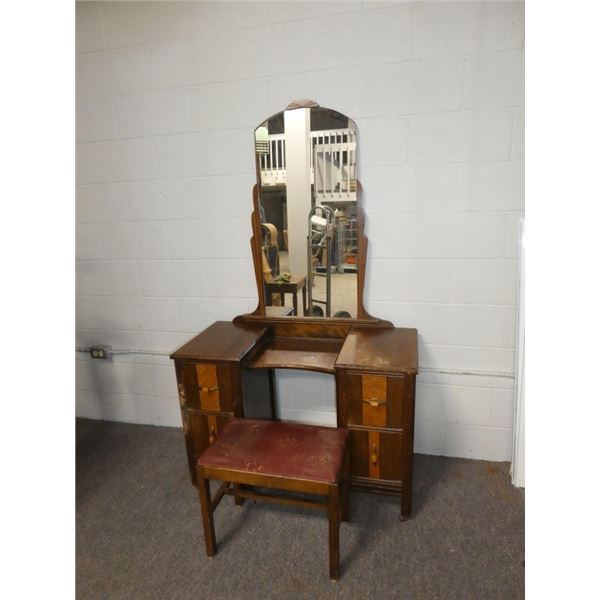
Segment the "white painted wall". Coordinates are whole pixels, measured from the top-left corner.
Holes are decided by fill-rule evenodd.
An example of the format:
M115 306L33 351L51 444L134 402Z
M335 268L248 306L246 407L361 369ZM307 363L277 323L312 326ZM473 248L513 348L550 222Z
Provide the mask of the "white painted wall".
M517 227L523 208L523 5L510 3L363 2L308 3L77 3L77 344L107 343L114 347L168 352L216 319L229 319L256 306L256 294L249 246L251 197L254 173L252 128L295 98L312 98L355 119L359 128L359 176L363 184L370 248L366 287L366 310L399 325L419 328L420 364L424 369L508 372L514 371ZM422 372L418 378L415 446L418 452L500 460L511 460L514 380L501 377ZM77 355L77 414L87 417L179 426L179 415L173 367L165 356L124 355L106 364ZM282 372L278 380L283 415L332 422L332 377L317 374ZM294 400L307 398L302 415Z

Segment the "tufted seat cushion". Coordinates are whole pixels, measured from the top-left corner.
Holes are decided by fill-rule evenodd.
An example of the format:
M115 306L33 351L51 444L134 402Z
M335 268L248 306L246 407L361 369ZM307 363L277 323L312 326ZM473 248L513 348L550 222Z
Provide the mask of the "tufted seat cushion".
M245 419L231 419L222 430L213 444L204 451L198 459L198 464L207 467L214 467L236 471L254 472L267 475L334 483L340 473L348 434L348 430L326 427L282 422L264 421Z

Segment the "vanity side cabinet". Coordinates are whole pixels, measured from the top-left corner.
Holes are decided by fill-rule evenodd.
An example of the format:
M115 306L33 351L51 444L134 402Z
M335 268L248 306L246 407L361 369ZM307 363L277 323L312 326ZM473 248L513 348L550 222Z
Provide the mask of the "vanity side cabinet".
M335 363L336 374L338 426L348 428L350 432L351 483L354 488L375 492L401 495L401 519L407 518L411 514L415 395L415 382L418 371L418 331L413 328L364 328L356 327L349 332Z
M239 364L230 364L176 359L175 363L180 407L190 476L192 483L196 486L196 463L200 454L215 441L224 426L231 417L244 417L243 406L241 372Z
M397 495L401 496L401 519L407 518L411 512L412 486L412 466L414 431L415 375L402 373L384 373L350 369L340 369L337 373L338 426L347 428L350 432L351 486L356 489Z
M244 388L242 381L242 369L244 357L261 343L267 332L265 326L221 321L217 321L172 353L170 358L174 360L185 442L190 476L192 483L196 485L196 465L198 456L216 439L226 422L231 418L244 416L243 402Z

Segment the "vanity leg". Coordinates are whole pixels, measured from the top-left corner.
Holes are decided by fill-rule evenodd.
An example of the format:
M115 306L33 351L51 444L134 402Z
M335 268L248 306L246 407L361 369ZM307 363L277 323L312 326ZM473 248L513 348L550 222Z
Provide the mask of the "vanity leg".
M207 556L212 557L216 551L216 544L211 496L209 479L205 478L202 467L198 467L198 488L205 539Z
M403 521L407 520L411 516L412 500L412 492L410 488L404 489L404 484L403 486L401 497L401 501L400 520Z
M298 304L297 289L292 295L293 300L293 304L294 316L299 316L298 311Z

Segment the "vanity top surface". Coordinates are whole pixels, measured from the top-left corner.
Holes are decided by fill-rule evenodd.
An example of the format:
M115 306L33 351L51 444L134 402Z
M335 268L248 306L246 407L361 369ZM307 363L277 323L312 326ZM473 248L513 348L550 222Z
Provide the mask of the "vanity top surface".
M272 338L257 354L249 363L249 368L280 368L310 370L331 373L335 372L334 365L343 342L341 339L333 339L295 338Z
M217 321L172 353L170 357L174 359L187 359L221 361L239 361L267 333L267 327L254 324L242 323L235 323L228 321Z
M249 368L286 368L311 370L334 373L336 368L342 368L413 374L418 372L417 330L406 328L352 328L345 337L271 337L274 332L269 333L269 327L247 322L237 322L217 321L171 354L172 359L188 359L221 362L236 362L245 357L252 349L256 348L249 361Z
M348 333L335 363L335 367L356 368L387 372L401 372L409 374L414 374L418 372L417 330L410 328L366 328L364 329L353 329Z

